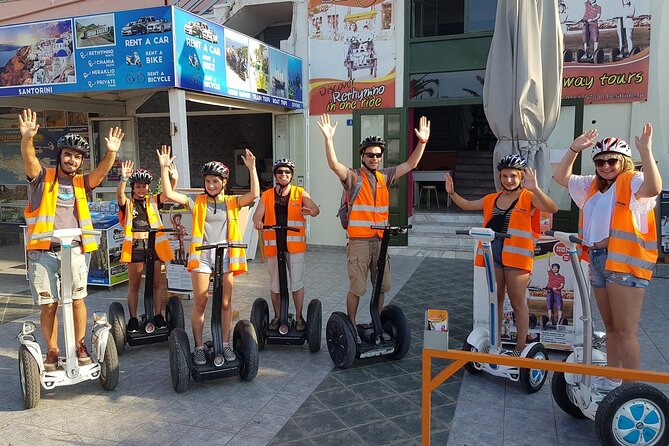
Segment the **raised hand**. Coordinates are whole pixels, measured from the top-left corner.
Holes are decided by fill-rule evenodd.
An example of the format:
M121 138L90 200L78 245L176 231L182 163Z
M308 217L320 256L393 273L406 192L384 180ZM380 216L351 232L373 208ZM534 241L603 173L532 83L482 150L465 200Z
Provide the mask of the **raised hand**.
M446 173L444 176L445 183L445 187L447 194L451 194L454 193L454 183L452 178L450 174Z
M337 121L333 124L335 125L331 125L330 118L328 114L322 114L319 122L317 123L323 134L326 139L332 138L335 133L337 125Z
M240 156L242 159L247 168L250 169L254 167L256 158L249 149L245 149L245 154Z
M39 124L37 124L37 114L29 109L23 111L23 113L18 115L19 121L19 127L22 137L33 138L37 133L39 128Z
M430 122L425 116L421 116L419 123L419 129L414 129L415 133L419 140L426 141L430 138Z
M572 143L570 147L574 152L579 152L595 145L598 136L598 132L596 129L592 129L583 133L576 138Z
M168 168L173 162L176 157L171 156L171 147L166 145L161 145L161 149L157 149L158 160L161 168Z
M530 167L526 167L524 172L525 172L521 183L524 188L530 191L534 191L539 188L536 176L536 170Z
M644 153L650 153L652 149L652 125L649 123L645 123L644 127L640 136L635 136L635 145L640 154Z
M169 176L173 181L178 182L179 175L175 164L172 162L169 166L168 168Z
M117 127L109 129L108 135L105 139L107 150L111 152L117 152L120 148L121 142L125 135L121 128Z
M127 160L122 163L121 170L121 176L124 178L129 178L133 171L134 167L134 163L130 160Z

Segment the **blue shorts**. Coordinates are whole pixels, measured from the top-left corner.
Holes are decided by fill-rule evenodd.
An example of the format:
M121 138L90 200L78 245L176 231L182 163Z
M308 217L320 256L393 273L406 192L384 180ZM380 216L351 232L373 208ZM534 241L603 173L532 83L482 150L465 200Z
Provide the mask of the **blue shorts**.
M649 281L645 279L639 278L631 274L606 270L605 265L608 253L606 248L600 249L591 249L588 253L590 260L590 283L593 288L606 288L607 282L629 287L644 288L648 287Z
M508 266L504 266L502 262L503 240L501 239L494 239L491 243L493 262L495 268L500 268L504 270L518 270L525 271L522 269Z

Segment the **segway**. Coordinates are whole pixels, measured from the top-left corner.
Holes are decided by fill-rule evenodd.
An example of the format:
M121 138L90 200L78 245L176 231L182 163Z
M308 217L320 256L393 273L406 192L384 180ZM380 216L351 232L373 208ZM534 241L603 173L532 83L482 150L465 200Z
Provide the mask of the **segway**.
M60 386L74 385L83 381L99 379L102 389L112 390L117 386L119 375L119 362L115 344L110 338L111 327L104 312L94 312L91 336L91 364L79 366L76 351L76 343L72 302L72 277L71 256L72 240L81 235L100 235L99 231L71 228L46 232L32 237L33 240L44 239L57 239L61 246L60 291L61 295L59 305L62 311L63 329L65 340L65 358L59 358L56 371L46 371L40 346L33 333L38 329L33 321L25 321L17 338L20 343L18 357L20 382L23 401L26 409L34 408L40 400L40 386L47 390Z
M511 238L509 234L496 232L489 228L476 228L468 230L456 230L456 234L469 235L481 242L485 266L486 279L488 287L488 310L489 328L477 327L468 336L462 347L463 351L470 351L494 354L504 354L508 351L501 349L501 341L497 335L497 290L491 242L495 239ZM504 377L514 382L519 382L528 393L534 393L541 389L548 375L546 370L520 368L516 366L508 366L471 362L464 365L466 371L472 374L477 374L483 371L494 376ZM543 344L539 342L532 342L527 345L519 355L524 358L548 360L548 354Z
M154 310L153 296L154 264L156 260L155 243L157 233L165 233L174 232L178 230L165 228L160 229L151 228L147 231L132 231L136 232L148 232L148 246L145 260L144 313L139 318L139 332L133 332L127 331L123 305L118 302L111 303L109 307L109 317L112 328L112 334L119 356L123 354L125 345L136 346L168 341L169 335L174 328L184 328L184 314L181 300L173 295L168 301L166 308L166 316L167 328L158 328L153 324Z
M412 225L407 226L370 226L375 230L382 230L383 234L377 266L377 276L370 302L371 323L354 325L346 313L340 312L333 312L326 325L326 340L329 353L335 365L343 369L350 367L356 358L360 359L381 356L387 356L394 360L403 358L409 351L411 340L411 332L404 314L398 306L389 304L379 313L379 303L390 236L406 233ZM357 341L356 330L361 341Z
M239 375L243 381L250 381L256 376L258 369L258 346L254 326L247 320L239 320L235 326L233 333L233 349L237 357L233 362L224 361L221 316L223 284L223 260L226 248L246 248L247 244L222 242L218 244L198 246L197 251L215 249L215 263L213 281L213 291L211 324L212 340L204 344L207 363L203 365L194 364L187 333L183 328L178 327L173 329L169 336L169 356L172 384L175 391L182 392L186 390L191 377L197 382Z
M263 298L259 298L254 301L249 319L255 328L259 351L263 350L266 344L295 345L303 345L305 341L308 343L310 352L316 352L320 350L322 321L322 306L320 300L312 299L308 305L307 314L307 328L302 331L297 331L294 316L288 312L289 304L289 297L286 262L286 252L278 250L277 257L280 291L280 320L277 330L270 330L269 325L269 311L267 301ZM280 232L291 231L298 232L300 229L279 225L263 225L264 230L274 230L279 238Z
M595 421L595 427L601 443L606 446L615 445L623 446L636 445L669 445L669 431L667 431L667 421L669 417L669 398L662 392L653 386L643 383L634 383L624 384L608 392L599 390L592 383L592 376L555 372L551 381L552 396L557 405L566 413L577 418L588 418ZM546 235L553 237L562 242L567 248L580 296L583 313L583 344L575 344L573 352L564 360L568 362L606 366L606 354L597 348L601 345L596 339L594 344L590 335L593 329L589 292L578 256L577 245L585 245L575 234L553 231L546 231Z
M581 63L589 63L600 64L604 62L605 54L603 49L599 48L591 55L586 54L586 52L582 49L578 49L576 55L576 60Z

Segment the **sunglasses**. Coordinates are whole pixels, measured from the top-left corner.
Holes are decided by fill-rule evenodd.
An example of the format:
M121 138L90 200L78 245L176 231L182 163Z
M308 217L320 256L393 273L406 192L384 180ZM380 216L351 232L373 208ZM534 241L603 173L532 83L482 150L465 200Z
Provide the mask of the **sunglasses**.
M371 158L375 158L379 159L382 158L383 154L381 153L375 153L367 152L363 154L368 158L373 159Z
M617 164L619 160L616 158L610 158L605 160L601 159L594 160L594 164L598 167L601 167L607 164L612 167L616 165Z
M284 174L288 175L292 173L290 170L279 169L274 173L279 174Z

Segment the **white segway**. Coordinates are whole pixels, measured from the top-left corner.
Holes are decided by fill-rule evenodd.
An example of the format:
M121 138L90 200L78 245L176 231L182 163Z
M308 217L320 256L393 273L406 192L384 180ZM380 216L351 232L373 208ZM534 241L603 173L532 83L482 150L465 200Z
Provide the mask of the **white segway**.
M62 312L63 328L65 340L65 358L59 358L56 371L46 371L41 349L33 334L37 328L33 321L24 321L22 329L17 338L20 343L18 356L21 391L26 410L35 407L40 399L40 385L48 390L58 386L72 385L83 381L99 379L103 389L112 390L117 386L119 375L119 364L116 346L110 336L111 325L107 321L106 312L93 312L94 321L91 334L92 356L92 364L79 366L77 357L72 304L72 279L71 256L72 240L81 235L100 235L100 231L84 230L73 228L51 231L40 235L32 239L57 239L61 244L60 293L61 293L59 306Z
M669 416L669 398L662 392L653 386L643 383L634 383L624 384L609 392L599 391L592 383L592 376L555 372L551 381L551 391L556 404L566 413L577 418L588 418L595 421L596 430L601 443L606 446L613 445L623 446L640 445L669 445L669 433L667 429L667 420ZM546 235L556 238L567 247L579 291L583 313L583 343L573 345L573 351L564 361L592 365L606 366L606 354L593 347L592 334L592 314L589 296L589 290L580 264L576 247L585 243L575 235L562 232L546 231Z
M463 346L463 351L470 351L494 354L504 354L498 334L497 326L498 322L497 299L497 291L491 243L494 239L510 238L510 235L496 232L491 229L478 227L467 230L456 230L456 234L468 235L480 241L482 245L488 291L488 314L489 328L477 327L468 336ZM469 362L464 367L469 373L477 374L483 371L494 376L500 376L515 382L520 382L528 393L534 393L541 389L547 377L547 370L527 369L511 366ZM548 360L548 355L545 346L539 342L533 342L526 345L519 356L526 358Z

